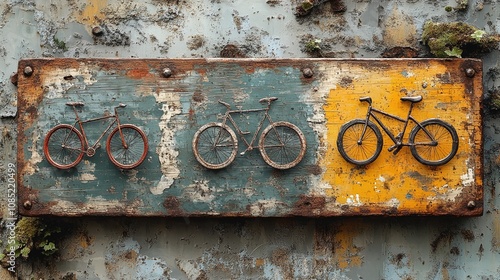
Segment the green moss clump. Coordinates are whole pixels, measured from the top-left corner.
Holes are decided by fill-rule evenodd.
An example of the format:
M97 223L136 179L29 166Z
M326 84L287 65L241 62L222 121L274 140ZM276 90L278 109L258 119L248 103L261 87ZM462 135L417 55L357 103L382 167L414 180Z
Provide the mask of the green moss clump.
M459 11L463 11L467 10L469 4L468 2L470 1L466 0L461 0L456 2L458 2L458 3L457 7L455 9Z
M491 91L490 92L490 96L488 102L487 102L489 109L496 112L500 112L500 89L496 89Z
M2 261L2 265L5 261L6 255L11 249L11 247L15 248L15 256L18 257L28 258L32 252L36 252L46 256L54 254L57 250L56 246L54 241L59 237L57 236L61 231L60 227L52 223L47 223L38 218L28 217L22 217L17 222L15 230L15 238L13 243L9 243L3 251L5 253L0 254Z
M485 53L497 48L500 41L500 36L497 34L486 34L479 29L471 25L462 22L442 23L437 23L430 21L424 24L422 36L422 41L429 46L431 52L434 56L442 58L451 57L457 57L457 55L461 51L461 56L466 57L478 57ZM477 36L480 32L482 36Z
M305 11L307 11L313 8L314 6L314 4L310 1L305 1L301 3L301 8Z
M65 42L58 39L59 38L54 37L53 39L56 46L58 48L64 51L67 51L68 49Z
M321 45L320 47L321 40L319 39L314 39L309 41L305 44L304 48L307 53L315 53L321 50Z

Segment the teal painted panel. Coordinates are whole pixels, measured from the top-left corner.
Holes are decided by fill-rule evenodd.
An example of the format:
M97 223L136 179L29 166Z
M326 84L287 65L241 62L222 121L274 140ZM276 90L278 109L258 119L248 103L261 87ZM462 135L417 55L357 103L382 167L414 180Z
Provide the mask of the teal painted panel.
M304 95L315 87L315 81L304 79L301 69L295 62L255 66L251 63L208 63L204 60L172 61L153 60L149 61L129 60L125 63L111 61L73 60L33 60L20 62L20 69L27 63L35 69L34 76L22 76L20 83L20 111L26 125L21 125L20 149L20 203L24 215L84 215L185 216L212 215L235 216L280 216L293 214L294 206L310 191L311 177L317 172L316 154L318 139L308 121L313 115L313 106L306 101ZM209 122L219 122L226 109L218 100L230 103L232 108L255 109L265 108L258 100L270 96L279 98L272 105L269 114L273 121L290 121L302 130L308 143L306 153L299 165L287 170L275 169L265 163L257 148L239 156L244 149L241 139L237 157L232 164L220 170L208 169L198 163L192 150L192 140L195 133L201 126ZM85 156L76 167L64 171L50 165L43 154L43 141L48 131L57 124L73 124L75 120L74 112L67 102L82 102L86 105L78 109L81 120L101 117L111 113L120 102L128 106L118 109L121 122L136 125L146 133L149 144L148 156L140 166L131 170L118 169L109 159L105 147L107 135L100 141L101 147L93 157ZM232 115L242 131L253 131L244 137L250 142L262 116L262 111ZM108 124L107 120L84 124L85 132L90 144L94 143ZM167 78L161 74L165 67L169 67L174 74ZM266 121L260 131L270 124Z

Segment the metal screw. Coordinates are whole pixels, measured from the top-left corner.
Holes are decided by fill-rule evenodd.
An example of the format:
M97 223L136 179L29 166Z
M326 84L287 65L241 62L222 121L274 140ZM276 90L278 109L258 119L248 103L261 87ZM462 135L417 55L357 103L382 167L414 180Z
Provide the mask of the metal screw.
M172 74L172 70L169 68L164 68L162 73L165 78L169 78Z
M428 84L427 82L423 82L422 84L422 88L425 88L423 89L427 88Z
M93 27L92 30L92 34L95 36L99 36L103 35L103 31L101 27L99 26L95 26L97 27Z
M467 68L465 71L466 75L467 76L471 78L475 75L475 70L471 68Z
M31 76L33 73L33 68L30 66L26 66L24 69L24 75L27 76Z
M310 78L314 75L313 71L309 68L304 68L302 71L304 77L306 78Z
M30 210L32 207L32 202L30 200L26 200L23 204L23 207L28 210Z
M475 208L476 205L474 201L472 201L472 200L468 202L467 207L467 208L471 209Z

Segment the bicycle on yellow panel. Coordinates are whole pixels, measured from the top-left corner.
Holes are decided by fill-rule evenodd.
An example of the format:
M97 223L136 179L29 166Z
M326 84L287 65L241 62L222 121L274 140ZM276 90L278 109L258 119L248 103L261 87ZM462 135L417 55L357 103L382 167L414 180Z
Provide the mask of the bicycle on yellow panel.
M352 120L343 125L339 132L337 140L337 146L340 153L345 160L356 165L366 165L373 162L380 154L383 144L383 139L379 128L370 120L372 117L395 144L387 149L395 155L400 151L402 147L409 146L412 154L415 159L423 164L431 166L437 166L446 164L454 157L457 152L459 142L457 132L453 126L439 119L434 118L419 122L411 115L412 109L414 104L422 101L422 96L415 96L413 97L400 97L401 101L410 102L408 114L406 119L393 115L387 113L372 107L372 101L371 97L363 97L359 99L362 102L367 102L369 106L365 119L358 119ZM382 122L374 113L375 112L404 123L403 129L395 136ZM416 124L410 132L408 142L403 142L404 135L410 120Z

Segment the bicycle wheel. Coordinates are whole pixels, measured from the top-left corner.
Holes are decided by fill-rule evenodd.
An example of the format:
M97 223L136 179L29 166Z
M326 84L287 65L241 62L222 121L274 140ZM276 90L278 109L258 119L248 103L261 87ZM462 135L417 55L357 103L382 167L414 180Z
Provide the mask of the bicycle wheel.
M282 121L273 123L270 125L263 131L259 140L259 148L264 161L269 165L277 169L288 169L294 167L301 161L305 154L306 150L306 140L301 130L296 125Z
M458 135L454 127L444 121L437 119L429 119L415 126L412 130L409 137L410 149L413 156L421 163L426 165L435 166L446 164L448 162L454 157L458 149Z
M76 128L71 125L65 124L60 124L50 130L45 138L43 149L46 160L53 166L59 169L68 169L77 165L82 159L84 155L83 151L84 149L84 143L82 135Z
M113 164L122 169L132 169L140 165L146 157L148 150L148 143L146 135L141 129L134 125L130 124L124 124L117 127L111 132L107 139L106 148L109 158ZM124 145L121 135L123 135Z
M195 133L192 143L193 150L195 157L200 164L209 169L220 169L226 167L235 159L238 148L238 144L236 136L233 130L225 124L212 122L204 125Z
M383 144L383 140L381 132L375 124L371 122L366 125L366 119L356 119L348 122L342 126L339 132L337 140L337 146L340 153L345 160L353 164L360 165L366 165L373 162L380 154ZM362 136L365 127L366 126L366 130Z

